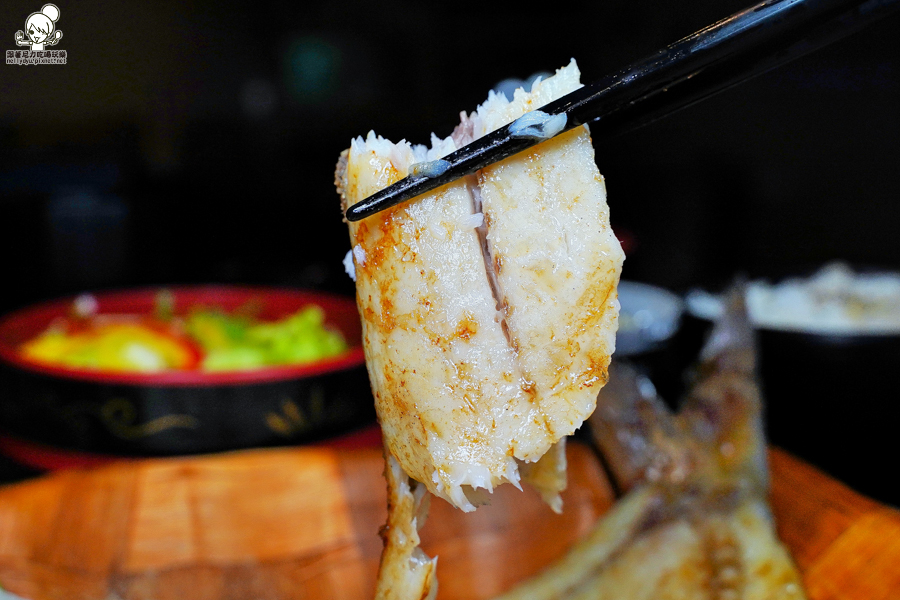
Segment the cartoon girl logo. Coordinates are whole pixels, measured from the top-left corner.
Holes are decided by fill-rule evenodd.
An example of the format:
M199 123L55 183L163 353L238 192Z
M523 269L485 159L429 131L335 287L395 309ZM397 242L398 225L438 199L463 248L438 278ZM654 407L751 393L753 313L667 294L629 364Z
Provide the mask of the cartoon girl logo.
M45 47L57 44L63 36L62 32L55 29L55 22L59 19L60 13L58 7L53 4L47 4L42 7L41 11L31 14L26 21L24 33L20 30L15 33L16 44L20 46L31 46L31 51L43 51Z

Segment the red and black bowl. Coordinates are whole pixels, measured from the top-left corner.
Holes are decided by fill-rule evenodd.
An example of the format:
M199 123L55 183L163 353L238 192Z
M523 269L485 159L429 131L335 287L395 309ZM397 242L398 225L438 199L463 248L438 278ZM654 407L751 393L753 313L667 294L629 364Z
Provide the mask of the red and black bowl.
M358 311L352 299L323 293L275 288L207 286L171 288L176 315L197 306L217 307L228 312L251 303L259 308L258 316L265 320L287 316L312 303L324 309L326 325L339 329L351 347L342 355L307 364L221 372L194 370L141 373L104 372L52 366L31 361L19 354L19 345L43 332L51 322L71 313L73 298L48 302L18 311L0 319L0 449L50 449L82 456L154 456L188 454L320 441L358 429L375 422L374 405L365 368ZM100 314L153 315L158 289L149 289L94 294Z

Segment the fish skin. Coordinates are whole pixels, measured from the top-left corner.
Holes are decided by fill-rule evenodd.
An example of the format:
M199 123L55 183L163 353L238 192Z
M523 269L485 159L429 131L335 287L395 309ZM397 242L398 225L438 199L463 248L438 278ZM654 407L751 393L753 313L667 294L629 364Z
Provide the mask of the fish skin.
M435 600L438 588L436 574L437 558L428 558L419 547L420 540L418 532L427 517L429 497L422 486L410 480L394 457L385 453L385 474L388 492L388 521L380 532L384 545L380 562L375 594L375 600Z

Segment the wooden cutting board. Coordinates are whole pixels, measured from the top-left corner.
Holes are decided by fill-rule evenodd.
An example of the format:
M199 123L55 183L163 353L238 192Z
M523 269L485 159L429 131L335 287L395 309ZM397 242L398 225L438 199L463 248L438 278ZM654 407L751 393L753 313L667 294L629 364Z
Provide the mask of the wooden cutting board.
M376 533L386 514L381 454L377 449L298 448L244 452L204 457L123 462L88 470L67 471L0 489L0 586L32 600L188 600L371 599L381 542ZM467 515L436 499L422 534L426 552L437 555L441 600L490 598L558 557L612 505L612 491L591 451L575 442L569 446L570 486L564 497L566 509L563 515L552 514L532 492L521 493L507 485L497 491L492 505ZM883 600L900 597L900 513L860 496L798 460L776 450L771 453L773 507L781 533L803 571L809 595L815 600L836 599Z

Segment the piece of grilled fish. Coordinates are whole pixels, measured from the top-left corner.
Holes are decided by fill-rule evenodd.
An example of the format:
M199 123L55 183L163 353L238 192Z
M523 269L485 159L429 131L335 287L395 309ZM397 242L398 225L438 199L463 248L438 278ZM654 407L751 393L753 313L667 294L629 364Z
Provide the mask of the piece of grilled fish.
M597 392L606 380L617 327L618 305L616 288L624 255L609 225L604 182L597 169L587 127L580 127L460 180L349 226L367 366L388 455L396 459L404 472L434 493L467 512L479 503L475 487L490 492L494 486L528 477L557 511L561 506L558 493L565 486L563 450L547 451L576 430L594 409ZM336 181L344 210L416 169L580 86L575 61L529 91L518 90L512 102L494 93L445 140L433 136L431 149L401 141L395 144L373 134L353 140L337 166Z
M379 568L375 598L379 600L433 600L437 595L436 558L429 558L419 547L420 539L418 533L426 518L430 498L423 485L409 479L393 456L385 454L385 475L388 491L388 520L381 532L384 545Z
M677 416L673 416L636 371L623 364L613 363L609 385L601 391L596 413L590 419L591 430L618 484L629 492L566 557L534 579L501 596L500 600L602 599L799 600L805 598L799 574L789 554L777 538L767 500L767 476L760 396L754 375L753 335L743 307L743 290L731 295L731 308L717 325L703 352L699 376Z

